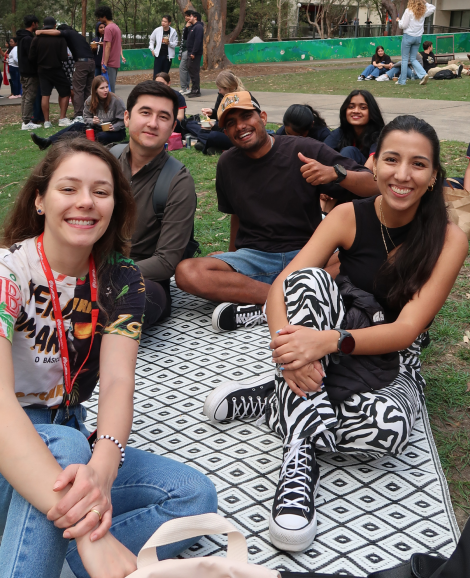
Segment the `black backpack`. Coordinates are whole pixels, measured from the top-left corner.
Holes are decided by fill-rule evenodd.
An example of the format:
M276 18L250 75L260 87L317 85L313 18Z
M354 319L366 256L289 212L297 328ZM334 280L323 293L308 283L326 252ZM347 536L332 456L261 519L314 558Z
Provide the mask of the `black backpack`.
M176 175L185 165L172 156L168 156L167 160L164 165L157 180L154 187L152 199L153 208L158 222L162 222L171 182ZM199 242L194 238L194 225L193 225L190 238L181 260L191 258L201 253ZM118 160L128 144L124 143L113 146L110 151Z
M456 76L452 71L448 70L441 70L434 75L434 80L450 80L456 78Z

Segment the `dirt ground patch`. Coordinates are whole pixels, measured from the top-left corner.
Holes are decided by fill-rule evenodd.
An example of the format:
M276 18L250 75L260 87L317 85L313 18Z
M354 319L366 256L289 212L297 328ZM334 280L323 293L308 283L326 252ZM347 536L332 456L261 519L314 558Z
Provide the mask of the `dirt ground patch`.
M261 76L300 73L306 73L315 70L314 66L302 65L297 65L292 62L292 66L280 65L232 65L228 68L233 71L236 75L243 78ZM145 80L152 80L152 73L137 73L134 75L118 75L116 83L123 85L134 85ZM201 70L201 83L214 82L220 70L205 71ZM179 73L178 69L172 69L170 72L172 83L176 85L179 84Z

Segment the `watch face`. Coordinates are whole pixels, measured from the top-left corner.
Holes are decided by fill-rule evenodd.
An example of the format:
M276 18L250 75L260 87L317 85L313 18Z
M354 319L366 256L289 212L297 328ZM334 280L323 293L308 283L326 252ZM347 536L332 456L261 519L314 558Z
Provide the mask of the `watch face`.
M347 170L341 165L337 165L338 172L343 176L346 177L347 175Z
M354 351L355 347L355 342L354 338L350 335L346 336L345 336L341 342L340 348L341 352L345 355L349 355L350 354Z

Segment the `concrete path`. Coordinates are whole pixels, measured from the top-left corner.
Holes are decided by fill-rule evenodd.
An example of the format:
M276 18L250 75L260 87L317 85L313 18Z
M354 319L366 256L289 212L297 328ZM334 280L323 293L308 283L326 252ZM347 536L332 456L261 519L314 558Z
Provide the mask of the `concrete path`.
M470 102L437 100L390 98L377 98L386 122L401 114L413 114L429 122L436 130L440 139L470 142ZM284 113L288 106L295 103L309 104L320 112L330 127L337 127L339 123L339 109L345 97L336 95L314 95L294 93L259 92L254 91L254 95L268 115L268 122L281 123ZM216 89L201 89L202 97L194 99L187 99L187 114L194 114L199 113L202 107L212 107L215 102L217 93ZM133 86L129 85L117 85L116 92L125 102ZM0 106L11 105L20 106L21 99L10 100L3 97L0 101ZM50 101L57 104L57 95L54 90ZM9 95L9 88L2 87L0 93Z

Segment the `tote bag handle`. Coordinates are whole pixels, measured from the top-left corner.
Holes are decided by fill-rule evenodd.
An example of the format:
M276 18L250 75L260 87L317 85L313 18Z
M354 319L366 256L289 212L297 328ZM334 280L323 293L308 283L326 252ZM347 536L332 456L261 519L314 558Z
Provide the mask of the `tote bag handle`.
M156 547L192 538L203 535L218 534L228 534L227 558L233 560L240 562L247 563L248 559L246 541L243 535L227 520L218 514L212 513L174 519L166 522L152 535L139 552L137 560L137 568L139 569L159 561L156 552Z

